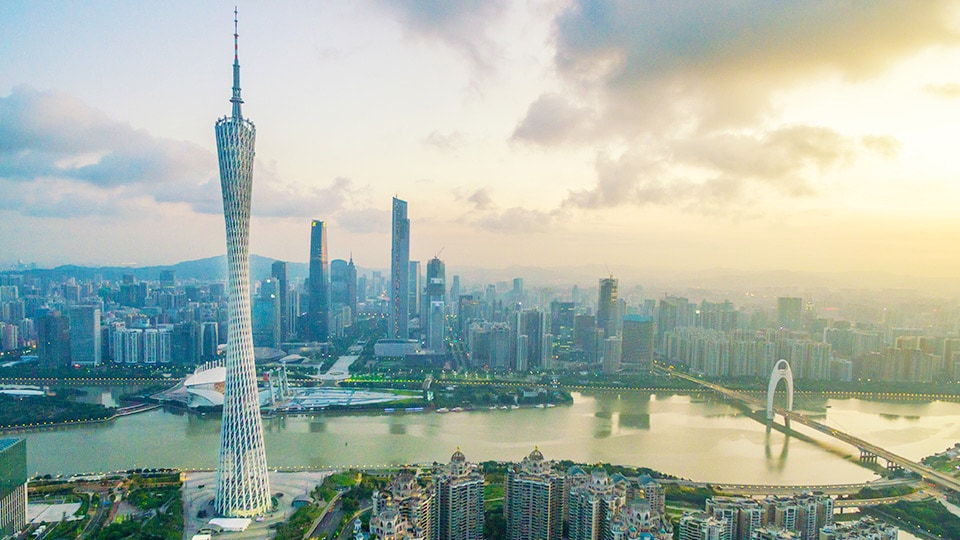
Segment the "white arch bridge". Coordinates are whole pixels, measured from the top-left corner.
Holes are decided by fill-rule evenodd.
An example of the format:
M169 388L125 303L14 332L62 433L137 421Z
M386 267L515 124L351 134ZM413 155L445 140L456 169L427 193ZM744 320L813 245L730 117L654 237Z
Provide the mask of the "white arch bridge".
M960 493L960 481L950 476L896 454L876 445L850 434L831 427L792 410L793 387L792 374L786 360L780 360L774 368L768 389L767 404L763 404L746 394L676 371L667 371L668 374L684 379L711 390L729 399L742 402L753 410L762 410L767 405L767 416L770 420L778 413L786 420L795 421L859 449L863 458L874 456L884 459L889 465L894 465L919 475L925 480L939 486ZM788 405L787 409L773 407L773 394L780 380L785 380L788 393Z

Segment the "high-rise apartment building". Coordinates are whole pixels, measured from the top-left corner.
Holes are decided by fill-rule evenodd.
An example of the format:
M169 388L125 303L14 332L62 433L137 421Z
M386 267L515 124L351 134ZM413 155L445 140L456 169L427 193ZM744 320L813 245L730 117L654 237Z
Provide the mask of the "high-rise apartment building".
M819 531L822 527L833 523L834 500L829 497L809 494L790 497L772 497L761 500L760 504L764 507L767 523L772 524L777 527L798 532L800 540L817 540Z
M543 455L537 448L518 464L514 464L508 467L504 496L504 513L506 521L507 538L511 540L560 540L562 536L563 476L553 469L553 463L545 460Z
M424 488L415 473L408 471L402 471L392 478L385 489L374 492L372 497L373 505L373 516L371 524L374 518L378 519L381 531L391 530L413 538L431 538L433 494ZM400 524L397 519L388 509L393 509L404 522ZM370 531L373 532L373 524Z
M407 202L394 197L392 212L392 235L390 291L390 301L387 332L390 338L399 339L407 339L409 335L410 304L409 277L410 263L409 258L410 224L407 214Z
M602 469L594 470L588 475L577 468L575 473L568 480L569 489L567 507L567 515L570 540L604 540L610 537L610 524L626 503L627 486L625 481L616 482Z
M802 329L803 319L802 320L803 306L803 302L802 298L794 297L777 297L777 319L779 327L788 330L798 331Z
M818 540L897 540L899 533L898 527L869 516L854 521L850 522L839 522L822 528Z
M20 438L2 438L0 442L0 538L15 537L26 525L27 511L27 462L26 439Z
M431 531L431 540L483 540L484 506L484 475L477 465L466 461L464 454L458 449L451 457L449 464L435 466L433 473L433 527Z
M618 279L611 276L608 278L601 278L599 281L599 289L597 313L597 327L603 330L606 338L619 335L620 312L618 297Z
M329 288L329 270L328 266L326 225L324 221L312 220L311 227L309 269L309 288L308 309L306 319L306 338L313 341L326 342L329 334L330 295Z
M658 350L663 350L664 346L664 335L673 331L678 328L682 328L696 325L696 304L691 303L687 298L668 296L659 301L657 312L657 323L656 328L657 336L655 344Z
M743 497L716 497L706 500L706 512L718 520L726 520L728 533L731 540L752 540L754 532L763 527L766 522L766 515L765 508L755 499Z
M17 325L4 323L0 322L0 351L4 351L17 349L19 346L19 336L18 338L19 329Z
M225 363L226 373L214 508L219 514L230 517L248 517L264 514L272 508L254 359L251 319L248 246L253 163L256 130L253 123L241 116L240 68L237 51L238 34L235 19L232 106L232 115L218 119L215 127L227 242L229 329Z
M729 534L729 528L727 523L723 520L719 520L703 512L688 512L683 514L679 522L679 540L732 540Z

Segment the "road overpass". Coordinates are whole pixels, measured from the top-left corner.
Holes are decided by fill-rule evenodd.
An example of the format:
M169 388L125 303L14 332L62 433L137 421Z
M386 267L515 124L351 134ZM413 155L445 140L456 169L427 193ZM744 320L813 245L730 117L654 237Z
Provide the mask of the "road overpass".
M893 453L881 447L853 435L829 426L808 417L804 414L775 407L775 412L787 419L792 420L857 448L863 453L868 453L879 457L888 462L918 475L925 480L940 487L960 493L960 483L957 479L926 466ZM667 371L671 375L689 381L711 390L729 399L739 401L750 407L754 411L766 410L766 406L747 394L726 388L722 386L686 374L673 371Z

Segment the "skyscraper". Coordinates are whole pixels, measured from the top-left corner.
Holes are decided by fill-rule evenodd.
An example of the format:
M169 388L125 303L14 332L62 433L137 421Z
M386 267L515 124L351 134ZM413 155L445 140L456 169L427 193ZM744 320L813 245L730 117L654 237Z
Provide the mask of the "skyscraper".
M280 340L283 341L290 339L291 331L291 320L289 312L289 288L287 279L287 263L279 260L273 263L271 269L272 276L277 280L280 311Z
M351 255L347 265L347 290L348 304L351 310L351 316L356 319L358 311L358 280L356 267Z
M258 347L269 347L274 348L278 347L281 341L281 331L282 325L281 321L282 313L280 306L279 282L273 277L265 279L261 282L259 295L253 299L252 312L252 326L254 345Z
M314 341L325 342L328 337L328 326L330 302L328 281L329 275L327 252L327 239L325 221L312 220L311 225L310 256L309 263L309 300L306 325L306 338Z
M215 510L222 515L232 517L246 517L263 514L270 509L270 493L254 361L251 319L248 246L253 163L255 140L255 125L241 115L240 68L238 58L238 33L235 13L232 115L218 120L215 126L227 241L229 330L225 364L226 373L220 444L216 482Z
M482 540L484 519L484 475L477 465L466 461L464 454L458 448L446 466L436 465L433 472L433 496L431 540Z
M536 370L545 369L551 351L547 339L547 331L546 314L538 309L530 309L516 313L515 322L517 353L515 367L516 371Z
M422 290L421 275L421 266L420 261L409 261L409 275L408 273L409 282L408 291L410 296L408 306L410 311L408 317L411 319L417 318L421 316L421 294ZM424 326L421 323L421 328Z
M52 311L39 318L37 330L38 336L37 348L41 366L46 369L54 369L65 367L70 361L70 332L69 319L58 312Z
M410 224L407 214L407 202L393 197L392 226L391 273L390 286L390 304L388 322L388 337L396 339L408 339L409 312L409 254Z
M546 461L540 450L536 449L519 464L508 466L506 483L504 491L504 510L508 539L513 540L559 540L562 536L563 476L552 469L553 463Z
M0 442L0 534L5 538L13 538L27 525L27 461L26 438L2 438Z
M803 322L802 318L803 302L802 298L796 297L777 297L777 314L779 327L788 330L801 330Z
M601 278L599 281L599 292L597 314L597 327L604 330L605 337L609 337L619 335L619 323L618 280L612 276L608 278Z
M569 475L567 481L569 486L567 514L570 540L598 540L610 538L610 524L614 517L626 503L626 486L624 481L616 482L601 468L595 469L588 475L577 467L576 472Z
M444 351L444 342L446 322L445 317L445 298L446 294L445 277L445 265L439 258L435 257L427 263L426 305L427 310L422 316L426 321L427 348L439 352Z
M94 306L71 306L68 312L70 327L70 357L72 363L87 365L99 365L101 358L101 328L100 309Z
M625 315L622 320L621 368L633 371L649 371L652 367L654 352L654 330L652 317L644 317L637 315Z

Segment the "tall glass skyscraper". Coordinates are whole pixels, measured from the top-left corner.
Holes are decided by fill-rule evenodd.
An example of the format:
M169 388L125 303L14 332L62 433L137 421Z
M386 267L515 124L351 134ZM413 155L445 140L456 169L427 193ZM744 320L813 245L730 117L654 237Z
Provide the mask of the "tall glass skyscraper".
M392 240L391 261L390 308L388 320L388 337L398 339L407 339L409 334L408 329L410 315L409 270L410 265L409 256L410 224L407 214L407 202L394 197L392 209Z
M426 303L426 311L421 314L421 319L426 321L425 325L422 321L421 326L426 326L427 348L439 352L444 351L444 344L446 320L446 310L445 301L446 297L445 276L445 265L437 256L427 263Z
M611 276L608 278L601 278L599 281L599 292L597 314L597 327L605 331L605 337L610 337L619 335L619 322L618 279Z
M228 340L225 365L226 373L215 503L215 509L221 515L231 517L247 517L264 514L271 508L267 467L254 361L249 278L249 233L252 174L255 140L255 125L241 116L240 70L237 51L238 36L235 16L232 115L218 120L215 127L226 231L228 271L229 323Z
M330 306L329 277L329 271L327 251L327 239L325 221L312 220L311 225L309 271L309 301L306 325L306 337L311 340L321 342L327 342L329 331L328 325Z

